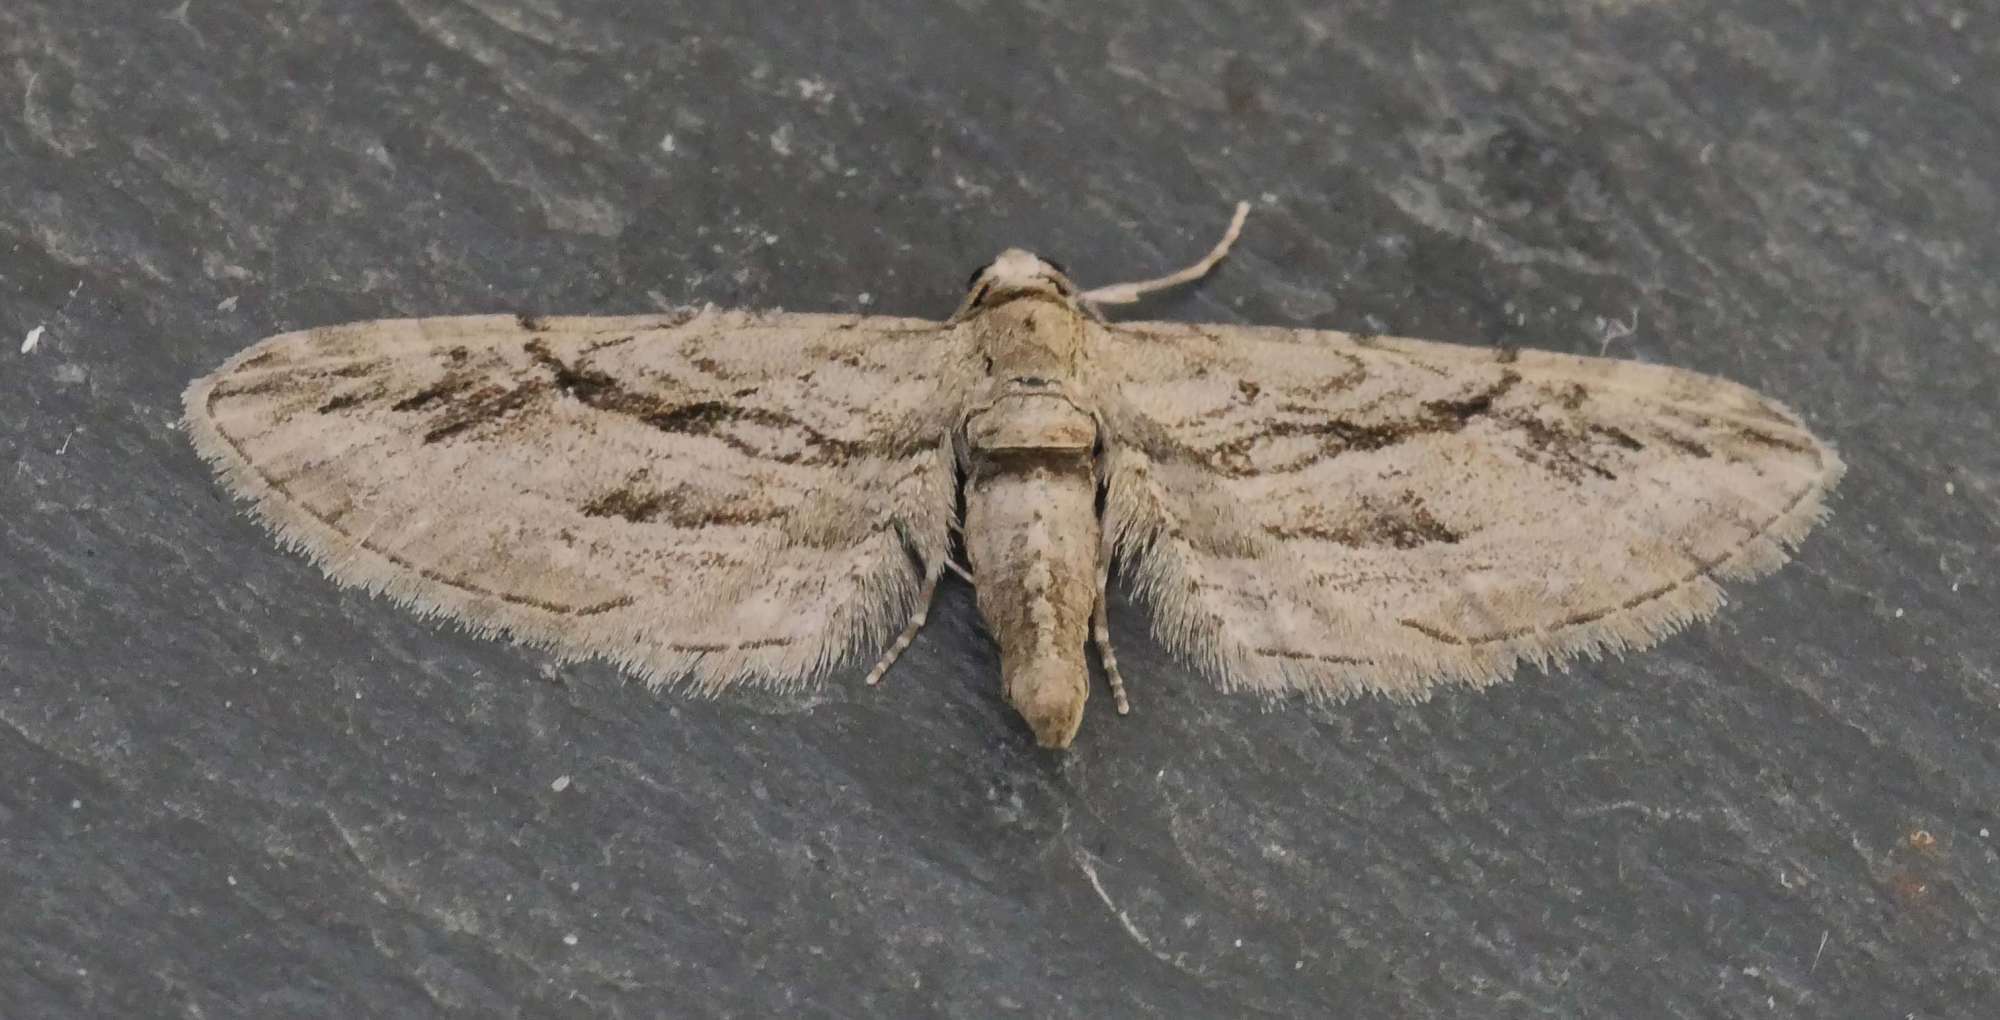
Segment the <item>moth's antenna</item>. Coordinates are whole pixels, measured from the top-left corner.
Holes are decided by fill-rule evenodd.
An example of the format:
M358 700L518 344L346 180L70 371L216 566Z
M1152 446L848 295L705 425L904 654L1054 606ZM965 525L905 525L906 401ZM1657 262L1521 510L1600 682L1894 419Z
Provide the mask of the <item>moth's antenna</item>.
M1100 287L1081 294L1081 301L1094 304L1127 304L1136 302L1145 294L1197 280L1209 273L1227 255L1240 233L1250 207L1247 201L1238 201L1232 220L1222 238L1212 250L1201 260L1177 272L1151 280Z

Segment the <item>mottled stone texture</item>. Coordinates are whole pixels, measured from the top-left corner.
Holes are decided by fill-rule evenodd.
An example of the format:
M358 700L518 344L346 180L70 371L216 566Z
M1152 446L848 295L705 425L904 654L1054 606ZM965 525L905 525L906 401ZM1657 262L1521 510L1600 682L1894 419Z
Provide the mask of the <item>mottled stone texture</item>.
M2000 1002L2000 444L2000 15L1978 3L1491 2L1443 17L1432 4L1270 2L680 4L609 0L9 0L0 6L0 1007L0 1016L827 1016L1988 1017ZM1636 357L1726 375L1786 400L1852 464L1829 525L1775 578L1737 589L1730 611L1644 655L1412 707L1379 702L1273 710L1216 692L1136 635L1120 648L1136 714L1100 720L1066 757L1038 751L1003 701L966 585L949 578L928 630L881 691L840 683L809 699L662 700L590 668L453 632L327 582L231 508L173 425L181 386L264 334L359 317L477 311L634 312L684 302L947 315L965 271L1012 243L1060 257L1086 285L1153 273L1205 249L1239 195L1258 203L1241 249L1214 280L1146 309L1160 317L1328 326ZM1125 602L1112 626L1134 636L1146 618Z

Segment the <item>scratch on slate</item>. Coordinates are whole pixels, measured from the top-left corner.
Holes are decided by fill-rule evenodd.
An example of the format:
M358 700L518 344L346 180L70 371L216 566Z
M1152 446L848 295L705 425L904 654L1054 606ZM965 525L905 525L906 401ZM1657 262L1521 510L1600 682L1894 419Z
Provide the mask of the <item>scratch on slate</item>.
M1572 820L1598 817L1618 811L1632 811L1648 819L1656 821L1670 820L1698 824L1707 824L1710 820L1707 812L1695 809L1652 806L1628 799L1610 802L1566 812L1566 816Z
M1111 912L1124 930L1133 941L1156 959L1189 973L1198 975L1202 973L1201 968L1192 968L1187 965L1184 954L1170 954L1160 949L1137 927L1128 914L1118 907L1112 899L1097 873L1094 856L1079 847L1074 854L1081 869L1097 896Z

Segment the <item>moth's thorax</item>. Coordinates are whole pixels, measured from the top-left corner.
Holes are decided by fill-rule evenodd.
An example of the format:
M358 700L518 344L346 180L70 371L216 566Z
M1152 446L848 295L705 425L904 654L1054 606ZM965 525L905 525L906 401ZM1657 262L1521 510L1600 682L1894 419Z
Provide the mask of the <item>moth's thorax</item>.
M983 355L987 380L985 396L972 407L965 421L968 446L975 451L1034 450L1079 452L1087 462L1096 442L1097 425L1077 376L1089 322L1071 303L1046 294L1032 293L976 312L960 326L974 332L977 347Z
M1026 251L1010 248L975 275L957 318L961 328L972 331L976 346L985 359L989 376L1000 383L1019 377L1066 381L1075 375L1089 321L1076 297L1075 288L1058 267Z
M1087 319L1071 305L1042 294L1029 294L979 313L970 325L977 330L978 344L988 363L988 376L1002 382L1019 378L1067 380L1075 375L1082 352Z

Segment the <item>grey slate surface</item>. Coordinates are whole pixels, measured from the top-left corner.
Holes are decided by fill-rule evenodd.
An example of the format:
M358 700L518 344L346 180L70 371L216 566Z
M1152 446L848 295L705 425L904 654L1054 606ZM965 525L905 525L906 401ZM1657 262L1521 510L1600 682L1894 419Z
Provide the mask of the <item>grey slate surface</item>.
M1987 3L1494 2L1453 14L1392 2L643 4L616 0L7 0L0 27L0 1017L717 1016L1991 1017L2000 1014L2000 447L2000 13ZM634 312L685 302L946 315L964 273L1010 243L1060 257L1088 284L1151 274L1201 251L1239 195L1259 203L1240 253L1210 282L1144 309L1165 318L1326 326L1627 356L1721 373L1787 399L1850 460L1832 519L1780 575L1736 590L1725 614L1644 654L1426 703L1281 708L1225 695L1165 658L1129 601L1113 612L1138 711L1122 721L1097 708L1067 757L1036 752L998 696L996 654L956 580L888 689L860 690L857 669L808 698L654 698L609 671L471 637L330 584L232 508L174 427L181 386L264 334L356 318L481 311Z

